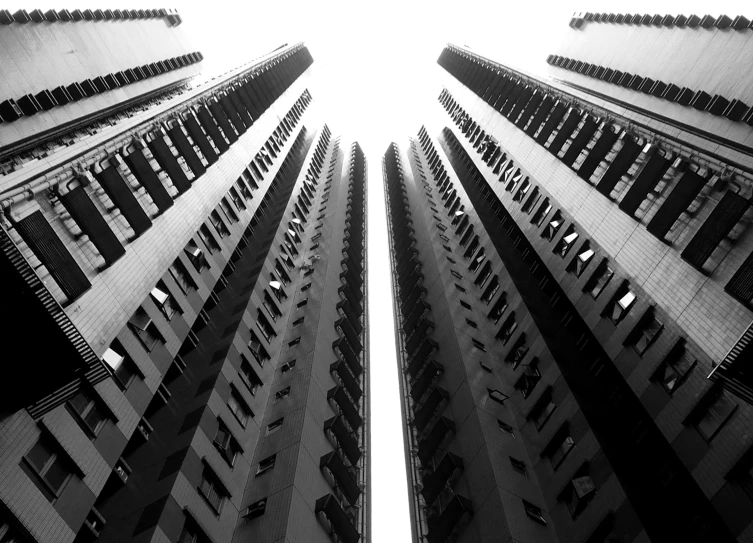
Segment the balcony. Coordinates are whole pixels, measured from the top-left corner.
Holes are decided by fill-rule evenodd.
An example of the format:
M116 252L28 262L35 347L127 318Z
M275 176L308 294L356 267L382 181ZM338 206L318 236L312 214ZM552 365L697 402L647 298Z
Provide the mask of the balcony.
M443 365L433 360L426 365L424 369L412 385L411 388L410 394L413 400L417 402L421 400L424 395L429 389L434 382L436 378L444 372Z
M323 515L326 523L325 527L331 534L336 536L341 543L356 543L360 540L360 535L354 526L349 516L345 513L335 497L331 493L318 499L315 505L315 513Z
M346 283L341 286L338 290L338 293L343 293L348 300L356 302L360 302L363 298L363 294L360 289L355 288L351 285Z
M421 492L427 504L433 504L443 489L457 479L464 469L462 458L452 452L448 452L432 472L424 476L422 481L423 487Z
M401 303L401 314L406 314L409 308L416 304L421 298L427 294L427 290L422 286L418 285L411 291L405 301Z
M333 479L337 489L339 489L348 502L352 505L356 503L361 493L360 489L357 482L357 475L355 469L349 467L344 464L342 459L337 452L333 451L321 457L320 462L320 469L329 471Z
M338 310L342 310L346 317L352 322L359 322L360 327L360 318L363 313L363 311L359 304L354 304L347 300L342 300L335 305Z
M328 391L327 398L329 401L333 401L338 407L341 413L345 418L353 429L357 431L363 422L362 418L359 413L357 408L354 404L352 398L349 396L344 387L336 386Z
M411 359L407 368L410 375L415 378L423 368L434 351L438 350L439 346L435 341L430 338L426 338Z
M360 460L361 452L357 440L348 430L343 422L342 417L338 415L327 420L324 424L324 431L330 433L335 439L338 446L344 453L353 466Z
M428 465L429 462L443 446L447 442L451 439L455 431L454 423L449 418L442 416L438 420L429 433L424 438L419 441L418 454L419 459L423 465Z
M422 300L420 302L409 307L410 313L405 318L403 324L403 330L408 337L415 329L420 319L431 312L431 306Z
M427 318L422 318L410 336L406 339L405 348L409 355L414 355L419 347L427 336L431 333L435 326L433 321Z
M438 508L435 514L429 516L428 522L429 532L427 538L429 543L444 543L452 536L460 531L473 514L473 509L470 500L462 496L450 491L451 497L446 505L442 508Z
M443 408L449 400L449 393L444 389L440 387L436 387L428 396L422 405L415 410L413 421L413 425L419 432L423 432L426 428Z
M340 318L335 322L335 326L341 331L349 343L354 352L360 353L363 347L359 339L359 334L356 330L346 318ZM358 328L360 328L360 324L359 322Z
M351 397L357 402L359 401L362 395L362 391L356 378L355 378L345 362L339 360L331 364L330 368L330 372L338 377L340 381L346 389Z
M344 359L348 364L355 376L360 376L363 370L358 355L353 350L347 340L343 337L333 342L333 349L337 352L339 351Z

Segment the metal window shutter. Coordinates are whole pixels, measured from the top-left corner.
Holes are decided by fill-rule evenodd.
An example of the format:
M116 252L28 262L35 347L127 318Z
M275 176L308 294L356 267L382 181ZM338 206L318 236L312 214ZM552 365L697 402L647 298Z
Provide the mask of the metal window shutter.
M176 148L181 155L185 160L191 170L197 178L204 174L206 170L199 157L180 126L174 126L168 133Z
M59 197L63 205L100 253L108 266L116 261L125 254L125 250L115 234L95 206L82 186L79 186Z
M231 144L237 141L238 137L227 115L218 102L213 102L208 106L217 123L222 129L225 136L230 143Z
M540 145L544 145L547 141L552 133L566 113L566 107L561 103L557 103L553 108L548 118L537 137L535 139Z
M555 155L559 152L567 140L573 133L582 119L582 115L575 110L572 110L564 121L561 127L555 136L554 139L548 148L549 152Z
M124 157L125 161L134 175L140 183L146 189L161 214L173 205L173 200L157 175L140 149L136 149L133 153Z
M642 147L632 139L628 139L617 154L609 167L600 180L597 185L597 190L608 197L619 181L628 171L639 155Z
M735 273L725 287L726 291L736 298L747 303L753 301L753 251L741 266Z
M515 123L518 128L523 129L536 110L542 102L544 98L544 94L540 91L531 97L526 106L523 110L520 116Z
M671 163L669 160L657 153L650 157L643 167L632 185L619 204L619 208L628 214L632 216L646 198L649 192L654 189L668 169Z
M253 119L250 113L243 102L240 90L237 88L228 92L228 96L232 102L236 110L241 117L246 128L250 128L253 123Z
M608 129L605 129L578 170L578 176L587 181L593 174L596 169L612 148L617 140L617 134Z
M152 141L148 142L148 146L160 166L168 175L180 194L187 192L191 187L191 183L175 157L168 146L163 137L159 136Z
M722 240L742 217L750 204L747 199L733 192L728 190L684 250L680 256L692 265L701 268Z
M14 226L22 238L51 274L69 301L76 299L90 288L91 284L68 250L44 217L41 211L36 211L17 222Z
M531 122L525 132L530 136L533 137L538 129L544 121L554 105L554 99L547 94L543 99Z
M706 182L705 178L692 171L686 171L680 179L675 187L647 226L648 231L658 238L662 240L680 216L694 200L700 192Z
M98 180L110 198L122 213L128 223L134 231L136 237L138 237L151 227L151 221L139 204L135 196L120 174L114 167L111 166L96 174Z
M204 105L198 110L198 119L205 131L210 137L221 154L229 149L229 145L220 131L216 123Z
M571 145L566 152L562 160L567 166L572 166L582 151L586 146L595 132L596 132L597 124L593 118L589 117L584 123L579 132L575 137Z
M222 109L235 128L239 135L245 133L247 128L230 97L226 95L220 98L219 102Z
M218 159L217 151L212 146L206 134L202 130L195 116L191 115L187 115L184 121L184 124L193 141L197 144L202 153L210 165L216 162Z

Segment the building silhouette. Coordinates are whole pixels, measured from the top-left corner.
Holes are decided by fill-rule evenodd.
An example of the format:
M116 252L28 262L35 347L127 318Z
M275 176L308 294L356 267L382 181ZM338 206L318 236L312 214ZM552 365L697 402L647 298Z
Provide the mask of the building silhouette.
M437 60L443 75L436 109L406 145L391 144L383 157L393 274L394 308L414 540L535 542L748 541L753 537L753 451L750 440L753 382L750 375L753 268L751 114L745 91L750 75L737 60L750 49L750 22L743 17L685 17L576 13L562 46L548 57L549 77L534 76L491 60L465 48L448 44Z
M0 414L0 541L17 543L298 541L356 541L369 539L368 336L366 330L366 160L358 143L344 144L310 114L317 107L307 87L313 60L304 44L287 45L202 84L198 78L202 57L182 34L180 14L167 10L25 11L0 11L0 31L12 46L3 50L4 101L0 106L0 197L4 211L0 233L6 314L3 357L6 366Z

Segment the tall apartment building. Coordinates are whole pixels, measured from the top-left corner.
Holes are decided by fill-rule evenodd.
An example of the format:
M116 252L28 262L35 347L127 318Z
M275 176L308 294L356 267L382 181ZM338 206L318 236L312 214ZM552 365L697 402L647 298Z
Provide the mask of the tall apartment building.
M308 88L312 58L304 44L285 46L203 84L196 83L201 54L192 51L180 27L180 15L162 10L130 11L0 11L3 69L0 135L0 198L4 212L0 234L6 315L3 334L6 375L0 382L0 541L17 543L298 541L369 540L368 366L366 321L366 160L358 144L344 145L310 111L316 107Z
M593 14L574 15L564 44L548 58L551 72L547 79L514 70L461 47L448 45L437 60L444 73L436 110L405 148L392 143L383 158L391 244L396 323L414 540L445 541L585 542L753 541L752 355L753 233L750 228L753 167L749 73L741 67L752 49L750 23L744 18Z

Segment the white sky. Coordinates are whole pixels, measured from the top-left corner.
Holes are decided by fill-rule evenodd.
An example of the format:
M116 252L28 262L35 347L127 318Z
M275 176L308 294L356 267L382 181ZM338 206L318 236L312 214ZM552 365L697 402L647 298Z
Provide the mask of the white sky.
M405 147L409 135L414 137L441 90L436 61L445 43L464 45L492 59L533 72L543 71L547 54L553 53L573 11L716 15L751 14L750 5L741 1L674 0L586 1L581 3L548 1L508 2L502 0L426 1L416 2L388 0L369 3L339 0L290 0L283 2L235 2L228 0L179 0L169 5L154 3L148 7L177 8L197 49L205 53L204 69L221 68L218 73L247 62L282 45L305 41L314 59L311 91L333 133L343 135L342 144L357 139L366 153L369 166L368 224L370 301L372 450L372 538L375 543L407 543L411 540L396 361L381 166L381 157L392 140ZM51 3L21 0L7 9L111 7L134 8L146 7L143 2Z

